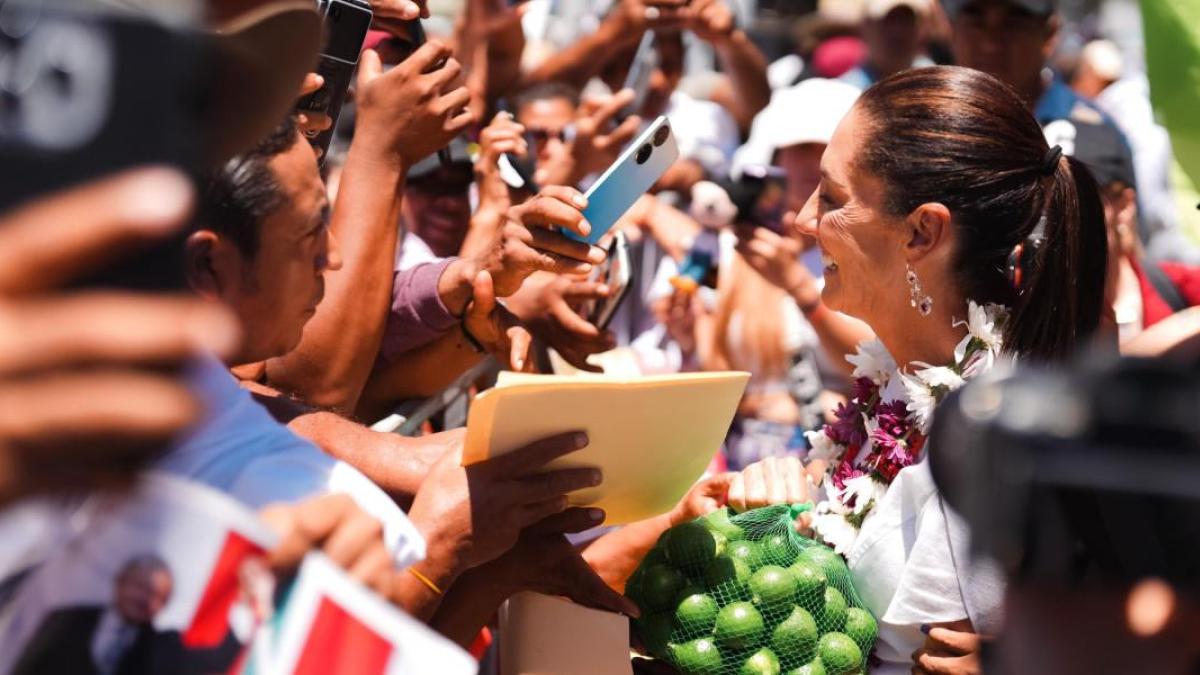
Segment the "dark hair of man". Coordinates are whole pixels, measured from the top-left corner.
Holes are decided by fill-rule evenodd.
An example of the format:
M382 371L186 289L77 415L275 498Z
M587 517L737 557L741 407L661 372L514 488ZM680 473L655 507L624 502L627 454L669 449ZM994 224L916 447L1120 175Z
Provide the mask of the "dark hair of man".
M515 111L533 103L544 100L565 99L571 104L572 108L578 107L580 103L580 92L574 87L563 82L552 81L537 84L519 94L514 101Z
M276 176L268 164L272 159L290 149L298 141L297 128L293 119L289 116L273 131L253 148L231 159L219 168L201 176L195 228L211 230L232 240L246 259L253 259L259 250L261 222L282 206L285 198Z
M1103 302L1107 252L1105 223L1100 193L1093 176L1081 161L1050 149L1039 125L1014 89L990 75L970 69L944 66L908 70L883 80L864 92L857 105L865 116L867 129L857 166L885 182L885 210L894 216L906 216L923 203L941 203L949 209L956 235L954 274L965 297L980 303L997 303L1009 307L1013 314L1004 329L1005 348L1011 352L1043 361L1064 359L1098 327ZM1015 287L1007 276L1008 263L1014 252L1032 254L1030 274ZM1034 232L1044 216L1044 232Z

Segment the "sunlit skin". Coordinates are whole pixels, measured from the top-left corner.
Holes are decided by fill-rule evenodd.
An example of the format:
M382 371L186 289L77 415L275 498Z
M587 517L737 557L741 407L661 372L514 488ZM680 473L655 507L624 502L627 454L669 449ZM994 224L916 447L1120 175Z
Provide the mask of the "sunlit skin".
M253 363L290 352L299 344L305 325L312 317L324 294L324 272L340 270L341 260L336 242L329 228L330 206L311 146L298 135L297 140L288 150L272 158L269 164L283 193L283 205L260 224L258 251L252 259L247 257L231 242L210 231L200 230L189 239L189 248L205 256L206 273L193 280L193 286L204 296L222 301L235 311L244 329L243 348L231 363Z
M829 308L861 319L870 325L900 365L916 361L938 364L952 363L954 347L964 331L952 325L966 317L966 304L950 275L955 233L948 208L939 203L922 204L906 216L892 216L884 211L885 184L878 177L870 175L853 163L866 132L862 115L857 106L842 120L821 158L821 180L795 221L801 233L817 238L825 263L822 299ZM910 291L906 279L906 264L917 272L924 292L934 299L933 312L925 317L910 305Z
M1032 104L1040 97L1044 88L1042 69L1055 48L1059 22L1057 16L1045 18L1032 15L1003 0L977 0L965 6L954 19L952 45L955 61L960 65L989 73L1014 87Z

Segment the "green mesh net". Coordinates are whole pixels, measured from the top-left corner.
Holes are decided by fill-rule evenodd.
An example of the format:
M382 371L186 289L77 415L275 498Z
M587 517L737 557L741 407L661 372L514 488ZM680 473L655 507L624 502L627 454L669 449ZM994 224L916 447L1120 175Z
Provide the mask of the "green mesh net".
M626 595L637 603L643 615L633 623L635 632L647 653L668 662L685 675L844 675L867 672L867 659L877 634L876 620L863 608L842 558L827 547L794 531L795 517L810 505L782 505L761 508L732 516L725 508L666 531L627 582Z

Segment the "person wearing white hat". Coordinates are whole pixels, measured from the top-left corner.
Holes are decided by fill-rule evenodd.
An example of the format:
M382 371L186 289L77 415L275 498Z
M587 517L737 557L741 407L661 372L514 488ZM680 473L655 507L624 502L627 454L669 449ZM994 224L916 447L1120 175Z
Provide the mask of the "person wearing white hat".
M861 64L842 75L839 79L864 90L876 82L904 69L933 65L933 61L924 55L925 26L931 13L930 0L868 0L864 6L862 34L866 47L866 56Z

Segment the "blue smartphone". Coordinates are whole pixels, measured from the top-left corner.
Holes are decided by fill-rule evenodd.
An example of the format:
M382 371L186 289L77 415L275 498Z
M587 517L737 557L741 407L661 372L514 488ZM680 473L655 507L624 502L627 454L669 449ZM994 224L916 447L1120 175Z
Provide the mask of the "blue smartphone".
M642 194L647 192L654 184L679 158L679 150L667 117L661 115L627 147L618 158L584 194L589 204L583 212L592 229L586 238L568 230L563 230L564 236L594 245L609 231Z

